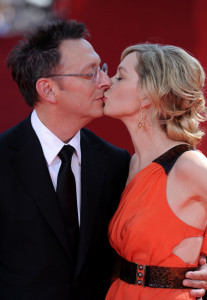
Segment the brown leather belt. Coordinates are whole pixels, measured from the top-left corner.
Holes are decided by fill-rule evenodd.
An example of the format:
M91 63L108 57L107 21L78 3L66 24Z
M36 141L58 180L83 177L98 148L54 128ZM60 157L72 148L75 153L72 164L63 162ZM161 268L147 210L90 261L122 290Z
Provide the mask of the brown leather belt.
M182 282L185 278L185 273L188 271L193 271L198 269L196 268L189 268L167 267L151 266L134 263L121 258L120 279L130 284L138 285L146 287L158 288L181 289L186 289L189 287L183 287Z

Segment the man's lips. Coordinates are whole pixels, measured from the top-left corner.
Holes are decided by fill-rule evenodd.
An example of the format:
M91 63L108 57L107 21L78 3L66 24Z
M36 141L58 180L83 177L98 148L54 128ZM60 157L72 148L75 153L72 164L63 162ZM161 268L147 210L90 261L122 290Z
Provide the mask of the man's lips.
M96 98L96 100L102 100L103 101L104 96L100 96L102 97Z
M96 98L96 100L100 100L104 102L107 98L103 95L104 96L102 96L98 98Z

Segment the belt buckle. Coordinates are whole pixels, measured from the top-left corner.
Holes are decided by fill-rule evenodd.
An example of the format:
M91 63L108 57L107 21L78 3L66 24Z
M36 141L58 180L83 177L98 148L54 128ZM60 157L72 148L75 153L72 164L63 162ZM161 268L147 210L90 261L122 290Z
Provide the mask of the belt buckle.
M146 266L141 264L137 264L136 271L136 285L143 286L144 288L145 284L145 278L146 270Z

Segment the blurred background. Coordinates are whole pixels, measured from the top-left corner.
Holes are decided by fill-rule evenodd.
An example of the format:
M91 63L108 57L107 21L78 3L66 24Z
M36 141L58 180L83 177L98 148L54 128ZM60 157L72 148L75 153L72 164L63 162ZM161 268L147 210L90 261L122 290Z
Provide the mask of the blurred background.
M132 44L149 41L180 46L198 58L206 71L207 67L207 40L206 36L207 22L207 0L106 0L102 1L94 0L0 0L0 132L5 130L14 125L26 117L31 111L24 102L23 98L6 67L6 58L10 50L22 36L26 30L48 19L58 18L75 19L85 23L89 31L91 36L89 40L101 57L103 62L107 62L109 66L109 75L113 76L120 61L120 55L123 49ZM124 126L119 121L104 117L90 123L87 127L106 140L118 146L127 149L132 155L133 151L132 143ZM198 148L207 155L207 138L204 138L202 142ZM207 124L203 125L207 128Z

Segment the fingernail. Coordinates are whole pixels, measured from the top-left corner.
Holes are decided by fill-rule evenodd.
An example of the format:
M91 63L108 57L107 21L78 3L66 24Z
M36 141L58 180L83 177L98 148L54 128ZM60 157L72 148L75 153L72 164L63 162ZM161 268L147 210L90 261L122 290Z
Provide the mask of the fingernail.
M190 278L192 274L192 272L187 272L185 275L186 278Z
M191 296L195 296L195 292L192 290L190 290L190 294Z
M183 280L182 284L185 286L188 286L188 280Z

